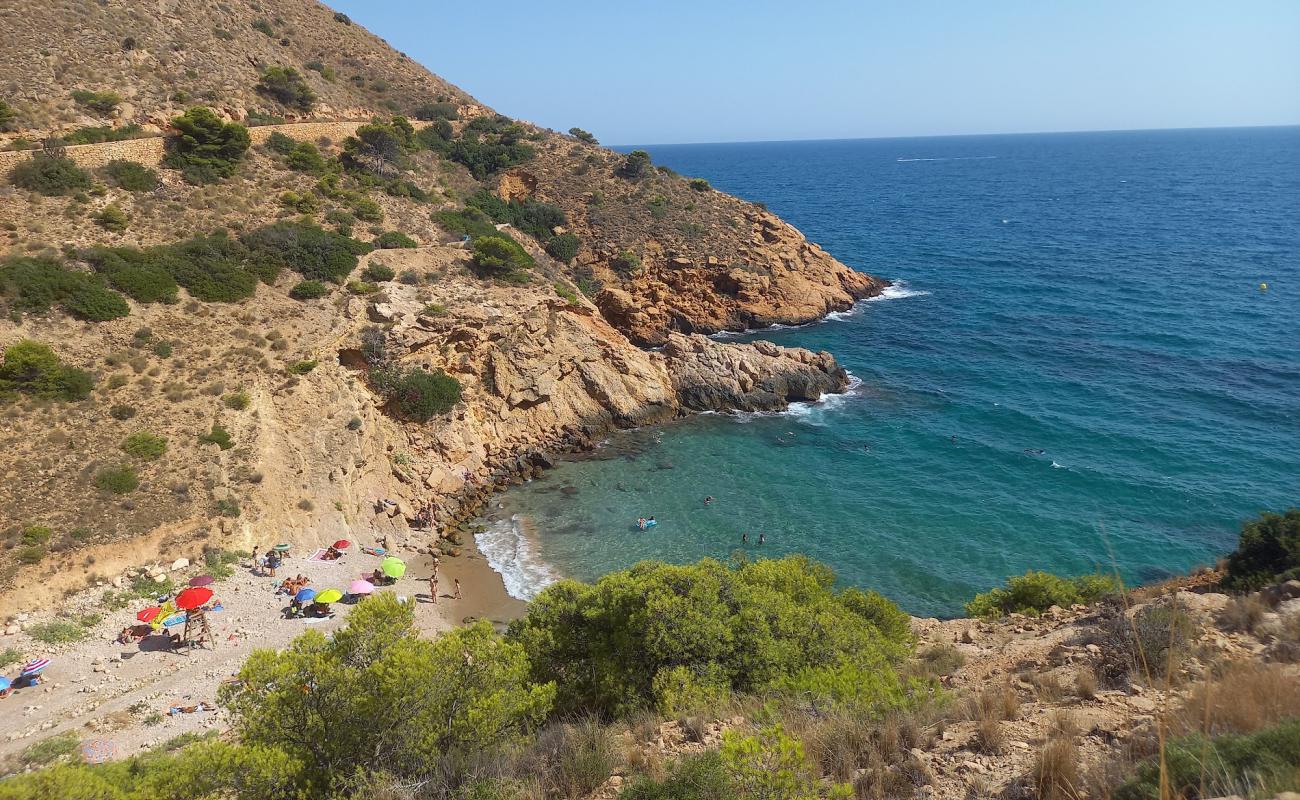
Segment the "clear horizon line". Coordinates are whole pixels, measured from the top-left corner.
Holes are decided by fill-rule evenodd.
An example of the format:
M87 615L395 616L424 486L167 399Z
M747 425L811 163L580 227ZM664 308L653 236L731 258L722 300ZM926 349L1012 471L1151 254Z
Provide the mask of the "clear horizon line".
M649 143L644 142L607 144L603 145L612 149L623 147L652 147L706 145L820 142L955 138L969 138L995 136L1063 135L1087 133L1129 133L1177 131L1224 130L1239 130L1269 128L1285 128L1300 127L1300 122L1251 125L1191 126L1155 128L1128 128L1106 129L1015 131L948 134L923 134L888 136L863 136L781 139L741 139L718 141L667 142Z

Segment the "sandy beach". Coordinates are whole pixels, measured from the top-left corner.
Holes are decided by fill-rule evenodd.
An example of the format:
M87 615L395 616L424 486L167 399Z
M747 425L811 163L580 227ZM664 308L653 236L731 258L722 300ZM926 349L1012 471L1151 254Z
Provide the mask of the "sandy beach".
M234 574L211 585L223 610L208 614L216 647L169 649L161 635L147 637L139 644L121 645L114 640L121 629L135 623L135 612L152 604L143 598L120 610L108 612L103 608L105 585L79 592L46 611L29 614L21 624L24 628L57 619L60 613L73 619L89 614L104 614L82 641L51 646L35 640L25 631L3 637L0 649L17 649L24 661L41 656L53 659L41 685L17 690L0 703L7 726L0 744L0 758L13 757L43 738L66 733L111 741L119 757L126 757L183 734L223 728L228 723L222 710L169 713L172 708L215 702L219 684L236 674L245 658L256 648L283 648L310 626L327 634L345 624L351 605L336 603L334 617L319 620L285 619L282 613L289 599L275 591L281 580L301 573L310 578L314 589L345 588L352 579L369 574L381 560L352 548L337 562L308 561L304 552L291 553L274 577L256 575L247 559L233 565ZM442 558L439 569L439 596L434 604L427 592L432 559L427 555L393 551L409 565L406 574L388 590L415 603L417 626L428 637L470 621L487 619L500 629L524 612L526 604L508 596L501 578L478 552L470 537L460 556ZM205 571L200 564L168 573L178 587ZM453 598L456 578L461 581L462 599ZM19 665L10 665L2 673L14 678Z

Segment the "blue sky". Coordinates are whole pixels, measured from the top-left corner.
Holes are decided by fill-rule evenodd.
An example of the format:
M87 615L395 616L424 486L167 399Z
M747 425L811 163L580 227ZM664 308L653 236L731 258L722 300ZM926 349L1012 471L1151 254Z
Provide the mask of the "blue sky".
M701 142L1281 124L1300 124L1300 3L1295 0L1237 0L1231 3L1188 0L955 0L710 2L706 0L533 2L420 2L416 0L332 0L329 5L344 11L394 46L503 113L562 131L580 125L608 144Z

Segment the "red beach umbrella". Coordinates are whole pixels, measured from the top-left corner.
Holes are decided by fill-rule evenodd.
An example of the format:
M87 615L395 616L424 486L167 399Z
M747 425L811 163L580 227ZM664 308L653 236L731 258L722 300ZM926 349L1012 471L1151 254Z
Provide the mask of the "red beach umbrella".
M351 541L344 539L340 539L335 542L332 546L336 549L341 550L346 549L351 546Z
M143 623L150 623L156 618L161 611L160 607L155 606L144 609L138 612L136 616L137 620Z
M188 611L197 608L210 600L213 596L212 590L205 587L191 587L181 592L177 597L175 601L177 608L184 611Z
M212 584L215 580L213 576L209 575L200 575L192 578L188 581L189 586L196 587L206 586Z

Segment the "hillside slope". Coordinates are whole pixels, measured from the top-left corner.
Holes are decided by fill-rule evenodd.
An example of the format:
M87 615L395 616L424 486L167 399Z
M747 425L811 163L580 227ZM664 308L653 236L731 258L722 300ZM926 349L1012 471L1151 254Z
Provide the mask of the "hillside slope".
M630 176L624 157L578 139L506 120L321 4L299 0L208 4L109 0L0 8L0 124L11 151L0 153L0 306L0 349L28 340L49 346L62 367L84 370L93 389L72 402L1 382L0 443L7 480L0 489L0 586L29 589L0 600L0 608L29 607L137 562L274 539L314 544L350 534L420 549L437 548L499 484L543 467L557 450L583 446L613 427L659 421L696 410L768 409L845 387L844 372L826 355L683 338L681 334L810 321L881 290L883 282L847 268L767 211L651 165ZM178 169L175 117L197 104L212 109L231 131L247 124L252 146L214 179ZM449 406L412 416L394 379L412 376L431 392L445 373L460 387ZM472 248L504 236L514 269L495 273ZM25 182L20 172L60 164L59 187ZM434 523L434 537L411 530L422 508ZM54 136L71 144L31 150ZM328 279L300 296L305 279ZM138 186L118 177L124 161Z

